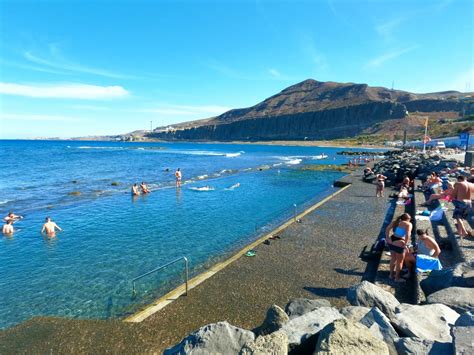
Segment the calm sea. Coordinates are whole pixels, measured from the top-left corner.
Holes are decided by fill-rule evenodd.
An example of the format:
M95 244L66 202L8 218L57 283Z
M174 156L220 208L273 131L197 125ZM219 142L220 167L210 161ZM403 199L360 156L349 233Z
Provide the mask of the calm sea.
M0 141L2 168L0 172L0 210L2 218L11 210L26 217L14 225L18 230L13 237L0 237L0 328L5 328L37 315L49 315L79 318L111 318L129 313L181 282L182 270L180 264L137 282L137 297L132 296L132 278L180 256L188 256L192 274L197 274L291 216L295 203L299 211L332 192L332 183L341 173L302 171L301 166L308 163L339 164L348 160L335 154L341 149L256 145L88 142L57 141ZM64 231L51 240L39 234L45 216L50 216ZM129 191L132 183L146 181L153 191L150 195L131 198ZM174 170L179 167L182 171L184 184L181 189L174 188ZM212 191L196 191L195 187L210 186ZM330 157L326 160L316 160L316 156L323 153ZM240 187L229 189L238 182Z

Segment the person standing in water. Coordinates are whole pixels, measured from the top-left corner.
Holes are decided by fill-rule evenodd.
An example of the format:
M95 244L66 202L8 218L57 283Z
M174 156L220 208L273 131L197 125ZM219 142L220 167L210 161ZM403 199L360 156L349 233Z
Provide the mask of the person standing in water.
M180 168L178 168L175 173L176 181L176 187L181 187L182 174L180 170Z
M145 194L150 193L150 191L147 186L145 182L142 182L140 186L141 188L142 193Z
M52 221L50 217L46 217L45 222L43 225L41 232L42 235L45 231L48 237L54 237L56 234L56 230L61 231L63 231L56 223Z
M131 191L133 196L137 196L140 195L140 192L139 192L137 183L136 183L132 186L132 190Z
M7 216L2 219L6 222L9 222L7 221L12 220L13 223L22 219L23 219L23 216L17 215L16 216L13 212L9 212Z
M4 225L3 224L2 232L4 235L9 236L13 235L14 231L13 224L14 220L12 219L8 219Z

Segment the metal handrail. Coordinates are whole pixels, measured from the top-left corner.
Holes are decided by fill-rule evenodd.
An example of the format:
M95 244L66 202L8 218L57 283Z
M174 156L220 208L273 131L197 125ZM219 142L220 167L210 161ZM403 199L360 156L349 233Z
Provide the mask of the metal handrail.
M188 293L188 280L189 276L188 265L188 260L187 258L183 256L176 259L154 269L139 276L132 279L133 287L133 296L137 295L136 294L136 281L150 274L161 270L181 260L184 260L185 272L185 295L189 294Z

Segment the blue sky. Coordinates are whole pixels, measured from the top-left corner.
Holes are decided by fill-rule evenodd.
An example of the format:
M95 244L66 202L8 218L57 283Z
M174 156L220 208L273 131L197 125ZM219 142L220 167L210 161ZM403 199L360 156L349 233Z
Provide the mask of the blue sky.
M295 83L310 78L322 81L354 82L389 87L416 92L427 92L449 90L474 91L474 55L473 0L366 1L334 0L308 1L199 1L8 1L0 0L0 138L65 137L124 133L138 129L149 129L151 120L154 127L218 115L231 108L251 106Z

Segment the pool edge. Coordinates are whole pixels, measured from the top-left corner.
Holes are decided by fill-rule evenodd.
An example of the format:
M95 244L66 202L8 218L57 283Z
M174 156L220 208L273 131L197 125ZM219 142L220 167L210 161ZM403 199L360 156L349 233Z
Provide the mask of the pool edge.
M248 245L224 261L218 263L206 271L192 278L188 283L188 291L196 287L244 255L248 251L261 244L271 236L280 232L295 222L295 218L291 218L268 233ZM124 322L133 323L139 323L146 319L182 296L185 292L185 284L183 283L141 310L123 319ZM323 199L308 208L296 216L296 220L302 218L324 204L335 196L349 188L352 185L350 184L339 189Z

